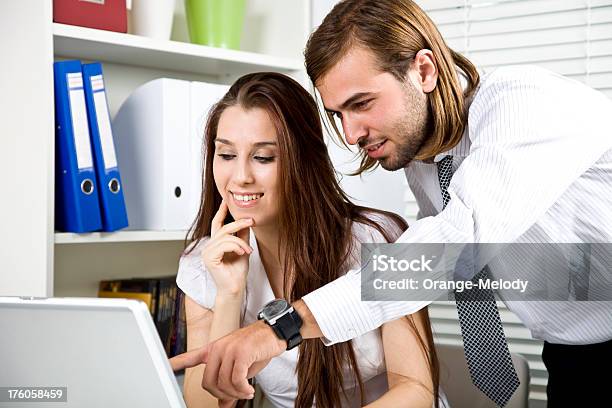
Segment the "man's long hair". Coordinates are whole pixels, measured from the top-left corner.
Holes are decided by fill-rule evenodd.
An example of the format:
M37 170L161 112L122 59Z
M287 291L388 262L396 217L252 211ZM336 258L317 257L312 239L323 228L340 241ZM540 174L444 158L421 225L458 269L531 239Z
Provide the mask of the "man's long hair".
M411 0L346 0L338 3L325 18L320 26L311 34L304 52L307 72L314 85L335 66L338 61L345 56L352 47L361 47L373 53L381 71L391 73L398 81L406 82L408 70L419 50L428 49L432 51L438 71L438 80L435 89L427 94L428 106L432 118L430 139L426 150L420 152L415 159L422 160L431 158L439 153L450 149L459 143L467 123L467 113L465 99L472 95L479 83L479 75L473 64L465 57L449 48L435 25L422 9ZM377 162L361 151L361 164L355 175L376 167ZM464 93L459 79L458 68L467 81L467 86ZM341 140L341 135L332 117L328 114L327 119Z
M218 210L222 198L213 180L213 162L218 125L222 113L231 106L239 106L245 109L262 109L266 111L276 130L279 150L279 241L284 247L285 255L282 261L284 277L284 297L292 302L341 276L354 261L359 249L352 230L353 223L360 223L375 228L390 243L408 226L402 218L392 213L358 206L352 203L339 185L326 146L316 104L311 95L298 83L289 77L276 73L256 73L244 76L234 83L228 92L212 109L205 128L204 161L201 203L188 246L193 250L193 244L210 235L212 219ZM347 363L357 380L363 401L364 389L351 341L326 347L319 339L308 339L299 346L299 358L297 367L298 383L297 407L310 407L315 400L318 407L340 407L344 383L343 373ZM423 352L433 366L437 367L429 325L426 320L427 341L421 341ZM417 336L418 332L412 318L408 319ZM385 218L386 223L377 222Z

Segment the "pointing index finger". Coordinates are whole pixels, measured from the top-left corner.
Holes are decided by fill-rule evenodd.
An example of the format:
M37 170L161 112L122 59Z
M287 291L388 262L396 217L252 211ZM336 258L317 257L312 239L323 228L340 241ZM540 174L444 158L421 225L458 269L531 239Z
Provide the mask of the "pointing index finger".
M202 348L185 352L186 353L181 354L169 359L173 371L183 370L182 369L194 367L203 363L204 363L208 356L208 350L206 347L202 347Z

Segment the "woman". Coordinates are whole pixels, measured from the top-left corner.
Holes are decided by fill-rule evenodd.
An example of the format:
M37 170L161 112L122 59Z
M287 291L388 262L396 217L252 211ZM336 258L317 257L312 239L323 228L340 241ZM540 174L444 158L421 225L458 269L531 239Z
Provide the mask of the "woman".
M359 266L361 242L393 242L407 226L398 215L354 205L339 186L326 147L316 105L312 97L294 80L277 73L256 73L240 78L210 113L205 133L206 152L201 205L193 229L193 240L180 261L177 283L186 294L187 337L188 349L200 347L254 321L263 305L274 298L285 298L291 302L337 278L340 274ZM429 408L438 404L438 368L427 312L423 311L387 324L352 341L327 347L318 339L306 340L299 346L273 359L255 378L268 400L277 407L312 406L315 401L318 407L360 406L420 406ZM204 366L186 370L185 398L190 408L205 406L207 400L215 400L200 386Z

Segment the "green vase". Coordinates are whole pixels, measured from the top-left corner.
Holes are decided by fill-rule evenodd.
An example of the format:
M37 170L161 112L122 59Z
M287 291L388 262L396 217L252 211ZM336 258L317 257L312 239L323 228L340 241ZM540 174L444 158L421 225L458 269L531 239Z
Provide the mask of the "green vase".
M245 10L245 0L185 0L185 6L188 29L190 37L192 43L216 47L236 49L240 49L240 42L242 33Z

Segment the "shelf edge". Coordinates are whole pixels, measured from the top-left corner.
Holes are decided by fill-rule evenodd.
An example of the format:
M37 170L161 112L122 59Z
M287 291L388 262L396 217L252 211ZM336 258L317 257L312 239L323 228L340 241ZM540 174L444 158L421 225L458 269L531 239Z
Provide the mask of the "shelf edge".
M76 233L66 233L56 232L54 235L54 243L63 245L66 244L85 244L131 242L177 241L183 241L188 231L120 231L107 233L103 232L96 232L80 234Z
M217 61L232 64L258 66L288 71L298 71L304 69L303 64L300 60L296 59L237 50L217 48L177 41L163 41L135 35L88 28L57 23L53 23L53 30L54 44L58 41L80 41L84 43L96 43L106 46L127 49L131 48L154 54L176 55L178 57ZM60 46L58 54L67 53ZM122 63L131 64L131 62L126 60ZM71 56L69 51L67 56Z

